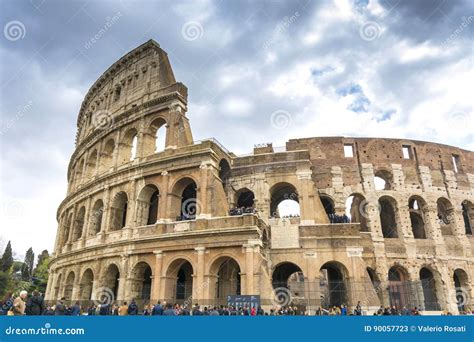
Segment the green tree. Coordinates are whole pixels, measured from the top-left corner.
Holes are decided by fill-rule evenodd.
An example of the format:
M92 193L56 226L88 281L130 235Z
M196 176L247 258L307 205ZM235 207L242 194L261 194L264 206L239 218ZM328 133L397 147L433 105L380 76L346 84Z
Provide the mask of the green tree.
M32 278L34 285L34 289L35 289L42 293L46 292L46 287L48 279L49 254L47 250L44 250L38 257L38 261L33 273L33 278Z
M13 263L13 255L12 251L11 242L9 241L6 247L1 259L0 260L0 271L4 272L8 272Z
M1 271L0 272L0 297L3 298L7 292L8 288L9 290L10 282L11 282L9 274L5 272Z
M27 251L26 253L24 262L22 266L21 271L22 280L27 281L31 279L33 273L34 257L34 253L32 248L30 247Z

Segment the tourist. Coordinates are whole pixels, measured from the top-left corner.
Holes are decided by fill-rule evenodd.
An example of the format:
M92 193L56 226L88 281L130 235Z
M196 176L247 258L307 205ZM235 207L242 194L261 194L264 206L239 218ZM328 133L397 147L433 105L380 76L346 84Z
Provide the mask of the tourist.
M71 309L71 311L70 315L73 316L79 316L81 313L81 307L79 302L77 300L75 304Z
M154 306L151 314L154 315L161 315L159 316L163 315L164 309L163 311L163 306L162 306L160 301L159 300L155 306Z
M138 315L138 307L136 303L135 299L132 299L131 303L129 304L128 309L127 311L128 315Z
M119 307L118 311L118 315L120 316L124 316L128 315L128 307L127 302L123 302L121 306Z
M93 304L87 311L87 315L90 316L95 316L96 314L97 307Z
M52 307L53 306L48 305L43 312L43 315L48 316L50 316L54 315L54 311Z
M171 304L167 304L166 307L166 308L163 313L164 316L175 316L176 314L175 310L173 310L173 308Z
M195 316L201 316L202 314L202 313L198 304L196 303L194 306L193 310L192 311L192 315Z
M55 316L62 316L66 314L66 307L64 303L65 298L64 297L60 299L55 306L54 313Z
M25 300L27 297L27 291L23 291L25 290L21 291L19 296L13 301L13 305L12 310L13 308L13 314L16 316L20 316L25 314L26 304L25 305Z

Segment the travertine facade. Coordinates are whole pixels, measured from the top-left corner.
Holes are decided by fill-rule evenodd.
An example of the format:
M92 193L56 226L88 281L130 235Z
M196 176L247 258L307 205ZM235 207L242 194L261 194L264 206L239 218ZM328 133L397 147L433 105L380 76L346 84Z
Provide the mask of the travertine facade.
M136 299L225 304L227 294L258 294L264 305L293 303L312 310L319 305L356 304L359 300L368 309L381 305L418 306L427 311L448 310L456 314L473 296L474 261L472 228L474 221L474 152L435 143L395 139L326 137L289 140L284 149L273 148L271 144L256 147L251 155L235 156L213 139L194 142L187 116L187 88L175 80L167 55L154 41L149 41L122 57L99 78L86 95L79 113L76 146L68 170L68 193L58 210L58 228L46 297L51 300L59 298L90 300L106 295L118 300ZM279 205L283 201L297 201L301 216L280 217ZM245 213L230 211L233 207L252 207ZM386 182L383 189L376 188L378 176ZM155 144L164 136L164 149ZM350 221L342 216L350 212Z

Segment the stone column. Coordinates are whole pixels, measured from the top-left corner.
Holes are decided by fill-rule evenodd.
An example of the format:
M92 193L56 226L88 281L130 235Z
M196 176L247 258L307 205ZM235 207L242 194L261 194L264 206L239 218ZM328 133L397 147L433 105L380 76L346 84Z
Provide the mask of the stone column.
M299 195L300 210L301 224L315 224L315 219L316 209L314 203L314 195L310 195L310 190L312 189L311 178L312 171L309 169L305 170L301 170L296 172L299 181L299 185L298 189Z
M163 256L163 251L161 250L156 250L153 252L155 255L155 265L153 274L154 274L152 282L152 288L151 299L154 300L158 300L163 299L161 295L162 289L162 278Z
M255 244L251 243L250 243L242 245L245 249L246 259L245 267L246 279L246 294L250 295L254 294L254 254Z
M193 298L197 300L207 299L208 290L208 286L205 286L204 276L205 268L205 247L196 247L195 250L197 253L197 258L198 262L197 262L195 282L193 280Z
M122 272L120 273L119 284L117 294L117 299L120 300L126 300L129 294L127 290L129 290L129 287L127 283L128 273L129 256L128 254L124 254L123 256L122 254Z
M109 225L110 209L111 207L109 201L110 203L110 189L108 186L105 188L105 192L103 201L104 205L103 208L103 212L101 224L101 228L100 232L98 232L99 239L102 243L105 242L106 234L109 228L108 225Z
M200 182L198 186L197 199L197 208L200 208L200 212L196 212L197 218L202 218L211 217L210 212L208 204L208 178L213 177L210 171L212 167L208 162L203 161L200 166Z
M168 206L169 198L168 194L172 191L172 189L168 189L169 185L169 177L167 171L163 171L161 174L161 186L159 187L160 191L159 196L157 222L169 220L171 219L174 220L177 218L172 218L170 212L168 212Z

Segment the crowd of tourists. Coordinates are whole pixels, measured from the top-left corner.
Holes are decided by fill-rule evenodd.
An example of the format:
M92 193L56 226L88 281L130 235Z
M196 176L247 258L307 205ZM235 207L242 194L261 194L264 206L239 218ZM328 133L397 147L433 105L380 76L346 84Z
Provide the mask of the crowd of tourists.
M350 223L351 221L349 217L346 214L340 215L332 213L330 214L328 214L328 216L330 223L334 224L335 223Z
M251 207L247 207L241 206L243 207L235 207L230 209L229 211L229 215L232 216L236 216L246 214L256 214L257 212L255 208Z
M120 316L134 315L157 316L274 316L309 315L305 307L296 305L276 306L266 312L262 307L245 305L239 306L226 305L214 306L201 306L197 303L192 306L184 304L173 304L159 301L155 304L146 304L140 307L134 298L129 302L124 301L120 304L110 303L105 300L101 303L88 305L83 305L78 301L69 304L64 297L52 305L47 304L39 292L35 291L30 295L25 291L21 291L18 296L8 293L0 304L0 315L33 315L78 316L82 315L95 316L107 316L111 315ZM352 310L346 305L323 307L318 307L312 314L319 316L353 315L358 316L368 314L364 312L360 301ZM372 314L380 316L415 316L420 315L420 311L416 306L410 309L404 306L400 309L394 306L381 306ZM470 315L474 312L471 308L466 307L460 313ZM450 312L445 311L442 315L451 315Z

